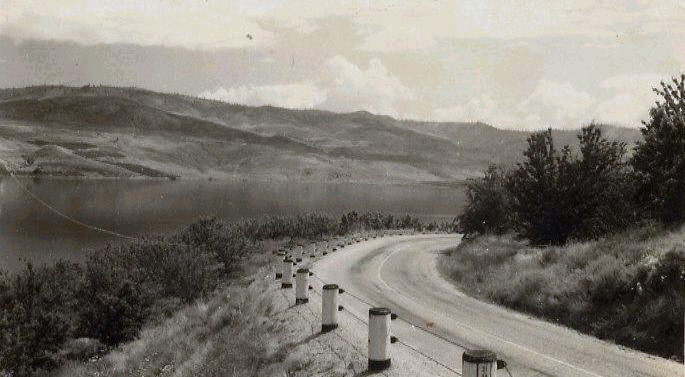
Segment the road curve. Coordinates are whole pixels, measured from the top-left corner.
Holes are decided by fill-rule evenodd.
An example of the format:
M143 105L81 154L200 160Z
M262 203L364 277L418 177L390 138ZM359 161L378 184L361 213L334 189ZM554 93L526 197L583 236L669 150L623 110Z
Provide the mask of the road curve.
M566 328L542 321L466 296L441 277L437 269L439 252L459 245L460 237L453 235L412 235L385 237L352 244L315 262L313 268L317 277L326 282L336 283L362 300L378 306L387 306L403 320L393 321L393 333L403 341L429 355L437 361L457 370L461 370L461 354L465 348L485 348L496 352L500 358L507 361L514 377L529 376L629 377L636 376L683 377L683 365L664 359L625 349ZM368 305L344 293L341 300L346 309L359 316L367 317ZM424 328L444 339L431 335L410 324Z

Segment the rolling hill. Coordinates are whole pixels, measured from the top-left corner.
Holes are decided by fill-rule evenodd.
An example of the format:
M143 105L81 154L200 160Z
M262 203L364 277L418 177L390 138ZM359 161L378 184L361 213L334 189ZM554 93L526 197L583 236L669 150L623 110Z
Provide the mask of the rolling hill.
M142 177L223 178L369 182L457 182L479 174L489 163L510 164L519 159L529 133L498 129L483 123L445 123L399 120L366 112L338 113L316 110L293 110L268 106L251 107L181 95L158 93L137 88L39 86L25 88L0 90L0 156L16 173L27 174L109 177ZM607 134L631 144L641 136L637 130L606 126ZM555 131L555 139L559 145L576 143L574 131Z

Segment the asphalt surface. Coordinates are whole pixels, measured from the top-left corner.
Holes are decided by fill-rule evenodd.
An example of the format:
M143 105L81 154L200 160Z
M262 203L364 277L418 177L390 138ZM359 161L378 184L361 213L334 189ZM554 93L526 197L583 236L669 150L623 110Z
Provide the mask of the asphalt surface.
M340 304L346 308L340 316L355 317L368 320L369 305L388 307L400 317L392 322L392 332L401 342L392 345L394 358L399 358L408 353L439 370L441 375L455 375L461 372L461 356L464 349L486 349L496 352L499 358L507 361L512 376L578 376L583 377L684 376L682 364L620 347L554 324L535 319L519 313L466 296L442 277L437 268L440 252L459 245L459 236L440 234L391 236L353 243L314 261L312 267L316 277L312 281L318 291L323 283L337 283L347 291L340 296ZM364 333L364 322L355 319L358 332ZM505 370L500 370L497 376L509 376Z

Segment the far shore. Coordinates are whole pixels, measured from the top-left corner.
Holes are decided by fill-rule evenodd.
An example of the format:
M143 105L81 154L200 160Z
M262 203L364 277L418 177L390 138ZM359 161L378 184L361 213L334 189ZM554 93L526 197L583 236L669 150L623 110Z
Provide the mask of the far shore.
M214 176L189 176L172 178L164 177L139 176L127 177L112 177L89 175L49 175L21 174L24 172L18 172L13 175L21 179L53 180L116 181L166 181L170 182L179 181L193 182L208 181L256 182L261 183L275 182L282 183L293 182L319 184L345 184L407 186L425 185L443 188L461 188L464 184L466 180L450 181L422 181L400 180L388 180L383 182L363 180L319 180L305 177L291 178L283 176L253 175L225 175L216 177ZM11 177L11 175L1 172L0 177Z

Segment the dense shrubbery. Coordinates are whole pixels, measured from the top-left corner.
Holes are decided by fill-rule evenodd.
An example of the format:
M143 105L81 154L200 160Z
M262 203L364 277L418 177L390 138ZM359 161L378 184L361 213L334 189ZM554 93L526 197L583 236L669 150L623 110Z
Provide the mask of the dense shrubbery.
M106 345L111 346L134 338L144 323L170 314L181 305L213 292L219 284L238 274L249 259L262 249L260 242L266 240L293 240L314 239L366 229L412 228L423 229L423 224L412 216L397 217L375 213L360 214L354 212L343 215L340 220L320 214L283 217L270 216L233 223L222 222L214 218L202 219L179 232L170 236L149 238L117 246L109 246L91 253L84 264L58 262L51 266L35 267L29 265L22 271L13 276L0 274L0 372L9 371L14 376L25 376L60 365L67 356L63 348L66 341L83 337L94 338ZM431 224L430 227L446 229L451 224Z
M511 231L537 245L561 245L570 240L588 240L625 230L629 225L656 220L668 226L677 226L685 221L685 74L671 84L661 83L661 89L654 89L661 99L650 112L650 119L641 131L645 139L638 143L631 158L626 158L627 150L625 144L604 139L600 128L593 124L581 129L578 148L564 146L560 151L555 147L551 130L530 135L523 160L508 172L503 172L491 167L482 178L471 180L467 185L468 202L465 212L459 217L460 229L465 234L501 234Z

